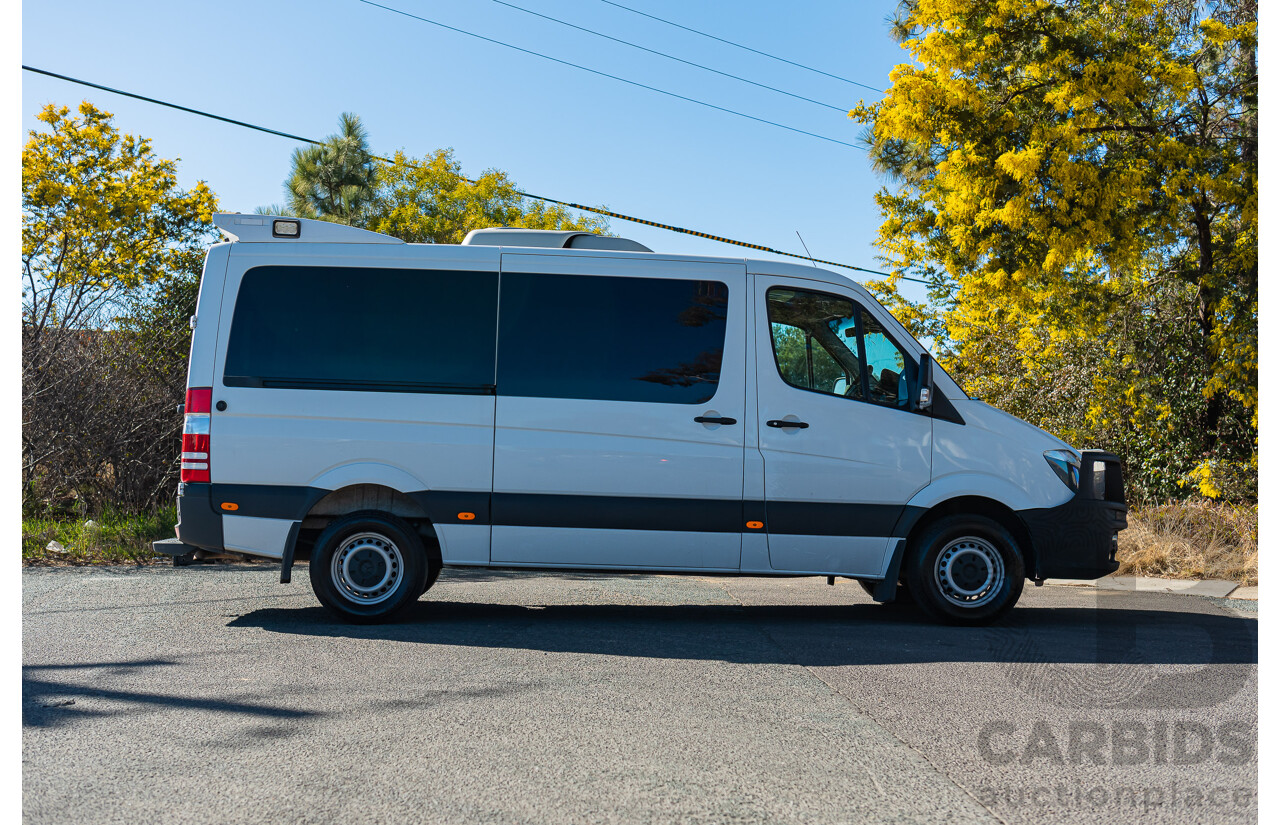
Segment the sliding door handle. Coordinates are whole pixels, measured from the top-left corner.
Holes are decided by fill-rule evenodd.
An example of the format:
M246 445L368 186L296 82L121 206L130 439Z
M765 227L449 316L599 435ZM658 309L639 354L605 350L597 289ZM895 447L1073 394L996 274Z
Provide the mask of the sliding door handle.
M766 421L766 426L773 428L791 428L802 429L810 427L808 423L800 421L782 419L784 420L770 420Z
M736 419L728 417L704 416L698 416L694 418L695 423L709 424L732 425L737 423Z

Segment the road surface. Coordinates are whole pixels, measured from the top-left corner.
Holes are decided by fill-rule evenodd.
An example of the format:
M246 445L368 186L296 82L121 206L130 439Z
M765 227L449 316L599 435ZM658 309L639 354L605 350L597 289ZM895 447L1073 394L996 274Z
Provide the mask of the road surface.
M873 604L855 582L825 580L451 571L398 623L374 627L340 624L318 605L301 564L287 586L268 565L25 569L23 573L23 810L28 823L648 823L933 823L1257 822L1257 615L1197 596L1029 586L1018 608L996 628L966 629L933 625L909 608Z

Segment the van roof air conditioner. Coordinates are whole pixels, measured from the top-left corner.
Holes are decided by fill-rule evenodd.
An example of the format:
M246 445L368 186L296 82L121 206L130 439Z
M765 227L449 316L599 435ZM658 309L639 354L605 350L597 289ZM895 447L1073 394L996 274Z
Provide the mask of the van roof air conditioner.
M653 252L647 247L630 239L573 231L541 230L503 227L472 230L463 241L462 245L479 245L603 250L641 252Z

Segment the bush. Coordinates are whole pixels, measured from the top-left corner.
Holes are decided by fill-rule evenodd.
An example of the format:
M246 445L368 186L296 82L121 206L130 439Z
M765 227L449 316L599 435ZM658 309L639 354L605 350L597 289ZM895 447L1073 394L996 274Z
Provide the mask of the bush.
M176 493L182 415L178 409L184 399L190 338L189 315L194 312L196 278L189 275L131 299L126 315L103 328L80 330L47 330L40 336L23 327L23 514L59 514L84 518L114 507L128 512L147 512L172 500Z

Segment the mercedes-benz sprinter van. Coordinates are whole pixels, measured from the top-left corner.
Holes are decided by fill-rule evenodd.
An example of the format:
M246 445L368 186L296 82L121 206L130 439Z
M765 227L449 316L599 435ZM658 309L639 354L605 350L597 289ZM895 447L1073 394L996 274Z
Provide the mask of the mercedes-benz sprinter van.
M1114 454L1077 450L1028 423L971 398L863 287L831 271L767 261L660 254L629 240L581 233L501 229L473 231L461 245L406 244L394 238L328 222L222 213L214 221L231 240L208 250L191 346L175 539L156 546L174 555L198 551L279 559L284 583L296 558L307 557L314 593L327 608L352 621L381 621L421 597L446 565L673 573L843 577L857 579L878 602L909 597L935 619L964 623L989 622L1015 605L1026 579L1095 578L1116 570L1116 533L1127 525L1121 466Z

